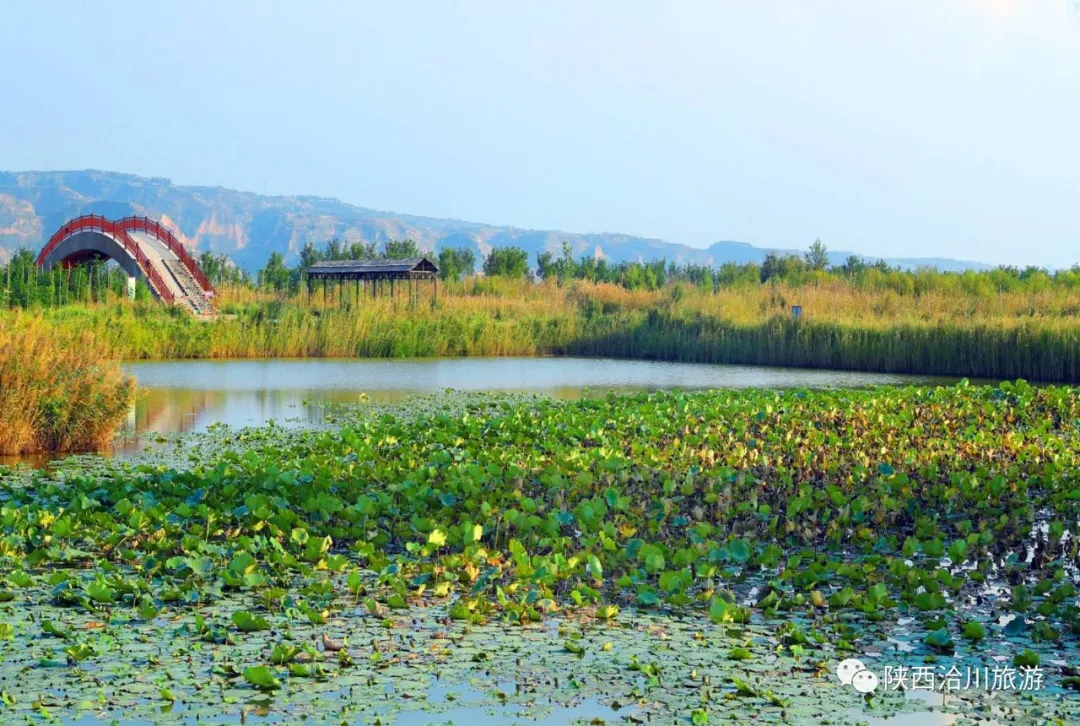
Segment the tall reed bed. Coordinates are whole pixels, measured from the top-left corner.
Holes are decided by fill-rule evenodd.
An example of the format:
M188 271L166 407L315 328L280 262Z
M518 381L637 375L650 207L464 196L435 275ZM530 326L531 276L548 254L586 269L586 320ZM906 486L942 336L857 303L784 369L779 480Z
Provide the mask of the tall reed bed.
M18 454L49 451L72 451L98 449L107 445L130 408L135 392L135 380L123 374L110 348L91 332L70 326L52 324L40 317L16 312L0 313L0 454Z
M814 286L756 285L705 292L679 283L653 292L579 281L564 285L474 278L445 287L438 298L359 298L350 295L283 299L245 289L220 291L220 318L210 323L149 303L72 307L43 312L61 328L90 330L126 358L327 357L409 357L529 355L587 355L706 362L798 366L958 376L1080 382L1080 292L1065 290L1008 293L986 296L940 291L906 295L890 289L865 289L833 279ZM793 319L791 307L801 305L801 319Z
M1019 327L899 324L882 327L776 317L756 323L745 324L699 316L659 314L605 319L589 334L554 353L583 356L606 356L711 363L751 364L996 379L1017 379L1051 382L1080 382L1080 329L1047 329L1036 325Z

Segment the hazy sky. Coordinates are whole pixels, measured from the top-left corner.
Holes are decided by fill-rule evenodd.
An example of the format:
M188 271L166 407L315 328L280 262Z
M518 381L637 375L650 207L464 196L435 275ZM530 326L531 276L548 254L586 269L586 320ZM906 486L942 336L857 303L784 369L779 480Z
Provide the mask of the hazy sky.
M721 0L645 2L588 0L409 2L221 0L138 2L11 0L0 5L0 169L98 168L169 177L176 183L219 185L269 193L326 195L378 209L539 228L623 232L704 246L721 239L800 249L819 237L831 248L885 256L949 256L994 262L1064 266L1080 261L1080 15L1076 0Z

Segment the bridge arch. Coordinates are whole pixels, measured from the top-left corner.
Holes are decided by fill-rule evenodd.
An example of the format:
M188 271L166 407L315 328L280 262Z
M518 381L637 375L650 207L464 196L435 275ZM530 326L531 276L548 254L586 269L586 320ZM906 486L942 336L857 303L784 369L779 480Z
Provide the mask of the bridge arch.
M57 266L67 266L93 259L109 258L117 262L132 278L144 280L156 298L168 303L182 304L197 313L206 314L212 311L213 288L195 261L175 236L157 221L144 217L128 217L114 221L99 215L84 215L66 223L51 237L39 254L36 263L40 269L49 270Z

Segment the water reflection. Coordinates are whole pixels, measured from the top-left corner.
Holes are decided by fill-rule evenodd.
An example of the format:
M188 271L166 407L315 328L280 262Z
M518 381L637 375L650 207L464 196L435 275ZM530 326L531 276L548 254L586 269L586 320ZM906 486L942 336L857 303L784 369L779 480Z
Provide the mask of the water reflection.
M448 359L359 360L355 359L291 359L215 361L175 361L134 363L127 366L145 388L236 391L272 390L411 393L440 391L444 389L502 391L574 392L587 388L626 390L684 389L764 387L854 387L881 384L898 384L936 380L925 377L878 373L603 359L561 358L468 358Z
M143 390L127 433L160 434L201 430L216 422L237 426L260 424L273 419L279 422L318 423L324 419L326 406L368 400L379 403L394 403L413 395L445 390L535 392L568 399L614 391L717 388L850 387L932 381L925 377L836 371L600 359L547 358L475 358L467 359L393 360L323 359L147 362L126 365Z
M947 379L892 374L604 359L558 358L467 358L459 359L360 360L354 359L295 359L138 362L124 367L138 379L141 393L114 445L113 454L127 455L171 434L201 431L218 422L237 427L263 424L271 420L286 425L316 425L324 421L330 406L355 402L395 403L414 395L453 389L467 391L535 392L569 400L614 391L723 388L860 387L872 385L953 382ZM27 456L19 460L36 467L47 463L52 456ZM16 461L0 458L0 464Z

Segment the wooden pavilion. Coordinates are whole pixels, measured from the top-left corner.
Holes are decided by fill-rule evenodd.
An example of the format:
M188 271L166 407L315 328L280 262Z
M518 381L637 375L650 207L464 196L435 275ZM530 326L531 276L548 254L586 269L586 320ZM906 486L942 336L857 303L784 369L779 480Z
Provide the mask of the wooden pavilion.
M336 282L339 303L348 292L348 282L353 281L357 302L369 288L372 298L377 297L380 290L388 291L392 298L395 292L395 282L400 282L408 286L410 300L414 299L418 291L418 286L421 282L428 281L432 282L435 298L438 293L438 267L425 257L404 259L337 260L316 262L306 270L308 298L309 302L315 282L322 279L323 296L326 300L328 282Z

